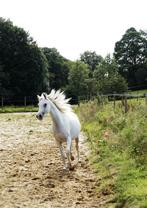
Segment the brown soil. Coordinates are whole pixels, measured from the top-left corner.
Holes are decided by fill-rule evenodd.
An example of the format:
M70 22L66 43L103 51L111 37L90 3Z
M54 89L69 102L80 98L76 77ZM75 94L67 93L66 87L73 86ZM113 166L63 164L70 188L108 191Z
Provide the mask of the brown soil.
M96 191L96 187L98 186L98 182L90 167L87 157L87 148L82 135L81 134L80 153L80 162L77 168L72 171L63 171L62 162L60 158L59 150L52 135L51 126L51 121L49 117L47 117L41 122L36 119L34 114L28 113L22 114L0 114L0 208L21 208L25 207L30 208L58 208L62 207L67 208L85 208L104 207L105 201L105 197L99 195Z

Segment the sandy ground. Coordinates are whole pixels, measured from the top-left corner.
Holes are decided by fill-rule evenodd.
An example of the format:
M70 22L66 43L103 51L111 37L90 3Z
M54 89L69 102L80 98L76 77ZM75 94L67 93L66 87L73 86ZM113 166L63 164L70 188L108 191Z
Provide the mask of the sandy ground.
M59 150L56 146L56 144L52 134L51 121L48 115L42 122L41 122L36 119L34 114L28 113L22 114L0 114L0 208L21 208L25 207L30 208L58 208L62 207L67 208L85 208L104 207L105 201L105 197L101 196L95 191L99 183L91 169L87 156L87 148L82 135L81 134L80 151L80 162L77 168L72 171L62 171L62 162L60 158Z

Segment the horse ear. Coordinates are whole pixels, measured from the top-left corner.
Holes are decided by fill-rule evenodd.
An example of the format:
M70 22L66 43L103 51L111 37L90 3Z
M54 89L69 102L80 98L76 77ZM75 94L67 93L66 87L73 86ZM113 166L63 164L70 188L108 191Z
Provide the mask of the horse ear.
M47 94L45 93L43 93L44 98L47 99Z
M38 95L37 96L37 97L39 101L41 97Z

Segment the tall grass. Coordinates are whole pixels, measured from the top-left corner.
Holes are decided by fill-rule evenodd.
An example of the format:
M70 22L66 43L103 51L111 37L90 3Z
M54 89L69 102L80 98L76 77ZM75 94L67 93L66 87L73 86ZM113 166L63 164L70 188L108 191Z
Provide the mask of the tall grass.
M39 107L29 106L25 106L27 107L21 106L17 107L19 106L6 106L4 107L0 107L0 113L8 113L23 112L37 112L38 108Z
M83 125L83 130L86 132L90 146L92 151L92 155L91 160L96 171L99 179L100 179L100 183L97 189L99 193L104 194L113 195L113 199L109 207L124 207L143 208L147 207L147 182L146 178L147 174L147 121L146 123L147 115L147 110L144 101L135 101L131 100L129 103L129 109L128 113L124 113L124 111L120 103L121 102L117 102L114 110L112 103L107 103L104 105L98 105L96 101L90 102L86 104L81 104L78 110L79 115Z

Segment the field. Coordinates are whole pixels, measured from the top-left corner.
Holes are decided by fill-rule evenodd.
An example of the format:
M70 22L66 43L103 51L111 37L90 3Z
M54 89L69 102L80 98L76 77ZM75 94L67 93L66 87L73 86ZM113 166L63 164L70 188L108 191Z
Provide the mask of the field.
M17 106L4 106L0 108L0 113L13 113L17 112L15 113L22 112L37 112L38 108L39 107L29 106L25 106L27 107L22 106L18 107L19 106L15 107Z
M134 99L128 101L128 112L126 113L120 101L116 101L115 106L113 102L98 104L96 100L81 105L75 109L81 120L83 130L80 137L80 162L77 168L72 171L63 171L59 151L53 137L50 117L46 116L42 123L35 118L35 113L28 112L22 113L11 113L15 110L22 111L30 111L30 108L26 109L11 107L7 108L3 108L3 112L12 112L10 113L0 113L0 131L1 135L0 140L0 162L1 166L0 171L0 208L21 208L25 207L34 208L58 208L62 207L67 208L87 208L91 207L114 208L147 208L147 165L147 107L144 99ZM33 112L37 109L33 107Z
M124 108L119 100L118 102L117 100L115 108L114 107L113 102L102 105L97 105L97 101L90 102L86 104L81 104L77 111L83 124L83 129L86 133L89 141L89 145L92 151L91 158L91 162L93 165L93 167L97 173L97 178L102 178L102 179L97 188L98 193L104 193L107 195L113 195L114 197L106 207L143 208L147 207L147 135L147 124L146 120L147 116L147 107L144 99L136 99L134 100L129 100L128 103L129 109L127 113L124 112Z
M52 134L51 125L51 121L48 115L42 122L41 122L36 119L34 113L8 113L4 114L0 114L0 131L1 135L0 140L0 166L1 164L0 173L0 208L21 208L25 207L30 208L55 208L62 207L67 208L74 207L78 208L101 207L107 202L108 198L104 194L99 195L96 190L99 182L91 169L87 156L89 151L88 150L83 135L81 135L80 152L80 162L78 167L73 171L68 172L62 170L62 164L58 148L57 148Z

